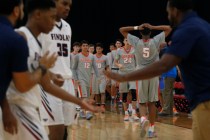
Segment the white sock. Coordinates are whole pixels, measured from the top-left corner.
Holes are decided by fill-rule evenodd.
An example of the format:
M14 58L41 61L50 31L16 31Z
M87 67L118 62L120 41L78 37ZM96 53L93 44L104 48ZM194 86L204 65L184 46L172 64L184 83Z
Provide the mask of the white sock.
M132 113L133 115L136 114L136 110L134 109L132 109Z
M146 117L142 116L141 119L141 124L145 119L146 121Z
M149 131L154 132L154 125L151 126L150 124Z
M128 115L128 111L125 111L125 115Z

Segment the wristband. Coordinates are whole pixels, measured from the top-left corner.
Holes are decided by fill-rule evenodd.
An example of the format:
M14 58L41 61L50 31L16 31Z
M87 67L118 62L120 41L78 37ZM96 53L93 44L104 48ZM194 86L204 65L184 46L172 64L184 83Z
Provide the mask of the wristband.
M134 26L134 30L139 30L139 26Z
M45 66L41 65L39 65L38 69L41 69L42 76L44 76L47 72L47 70Z

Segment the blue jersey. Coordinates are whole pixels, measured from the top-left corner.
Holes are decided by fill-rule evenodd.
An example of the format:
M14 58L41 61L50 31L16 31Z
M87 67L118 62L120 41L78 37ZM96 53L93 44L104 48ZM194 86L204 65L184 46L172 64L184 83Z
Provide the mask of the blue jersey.
M7 18L0 16L0 32L1 30L0 37L0 78L1 76L0 85L0 100L4 99L6 92L7 89L12 78L12 73L15 72L23 72L28 70L27 65L27 60L29 53L26 41L25 42L24 38L14 31L14 30L11 23L7 20Z
M192 110L199 104L203 102L208 101L210 100L210 27L209 23L198 17L196 13L194 12L189 12L184 18L181 23L177 28L172 37L172 43L170 47L168 49L166 53L174 55L182 58L182 62L179 65L182 74L182 78L185 86L185 94L190 103L191 110Z

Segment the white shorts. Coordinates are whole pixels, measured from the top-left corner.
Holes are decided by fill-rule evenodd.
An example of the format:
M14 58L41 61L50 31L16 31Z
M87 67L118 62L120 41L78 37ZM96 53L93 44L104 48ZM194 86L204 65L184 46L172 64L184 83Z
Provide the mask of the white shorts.
M4 130L3 126L2 113L1 106L0 109L0 140L4 140Z
M43 125L47 126L54 125L58 125L63 124L67 126L73 123L74 121L74 117L76 113L76 105L69 102L63 101L62 100L47 93L42 89L41 98L41 102L40 111L41 121ZM72 80L65 80L64 85L61 87L69 93L74 96L76 96L75 93L73 82Z
M11 105L10 105L12 113L13 113L17 120L18 128L18 133L14 135L11 134L5 131L4 130L4 134L5 140L48 140L48 136L46 131L44 127L41 123L38 109L37 109L33 107L23 106L18 106L13 104Z

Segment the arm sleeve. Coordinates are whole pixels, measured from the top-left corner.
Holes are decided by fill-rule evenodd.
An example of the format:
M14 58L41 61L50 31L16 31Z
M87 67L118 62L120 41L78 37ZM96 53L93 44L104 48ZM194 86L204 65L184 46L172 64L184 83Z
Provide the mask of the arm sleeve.
M136 49L138 46L137 46L140 39L137 37L133 35L129 34L128 33L127 39L130 44Z
M78 80L78 76L77 71L79 60L79 55L76 55L74 58L72 67L73 77L74 80Z
M14 46L12 52L13 52L12 55L13 53L12 59L13 57L12 64L12 71L15 72L23 72L28 71L28 67L27 65L29 53L29 49L28 48L27 43L21 35L20 37L19 37L11 42L15 45L12 46Z

